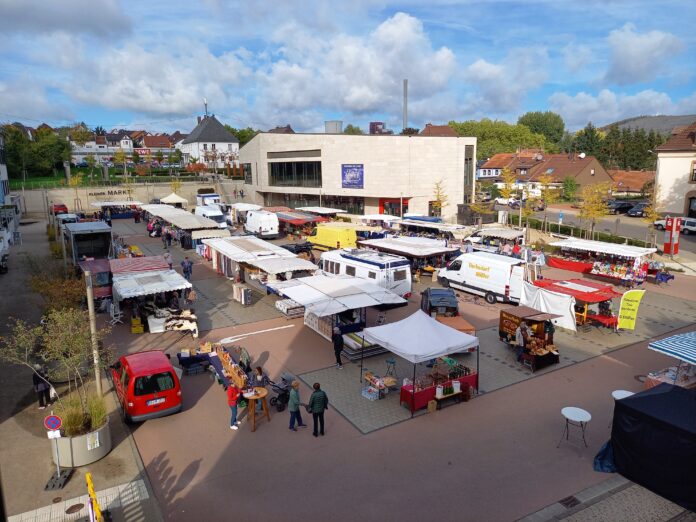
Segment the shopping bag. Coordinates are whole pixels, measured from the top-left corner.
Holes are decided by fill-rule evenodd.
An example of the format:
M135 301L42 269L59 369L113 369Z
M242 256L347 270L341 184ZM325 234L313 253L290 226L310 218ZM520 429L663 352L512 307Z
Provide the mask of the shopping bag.
M54 387L52 385L50 388L49 395L51 400L53 400L57 399L58 396L56 391Z

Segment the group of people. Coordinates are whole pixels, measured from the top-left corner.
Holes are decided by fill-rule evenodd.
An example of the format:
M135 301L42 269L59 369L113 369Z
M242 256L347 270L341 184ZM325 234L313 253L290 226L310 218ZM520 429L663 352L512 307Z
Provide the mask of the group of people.
M290 415L289 430L296 432L298 427L303 428L308 426L302 420L301 409L304 405L307 412L312 414L313 420L313 437L325 436L325 427L324 414L329 405L328 397L318 382L313 384L313 391L307 404L303 405L300 398L300 384L299 380L293 380L289 391L288 408ZM234 350L238 358L240 367L248 374L249 386L255 388L265 388L270 384L270 380L260 365L251 370L251 358L247 350L241 346L236 346ZM243 392L231 381L226 391L228 404L231 411L230 430L238 430L240 423L238 419L238 405ZM261 412L261 401L256 400L256 410Z

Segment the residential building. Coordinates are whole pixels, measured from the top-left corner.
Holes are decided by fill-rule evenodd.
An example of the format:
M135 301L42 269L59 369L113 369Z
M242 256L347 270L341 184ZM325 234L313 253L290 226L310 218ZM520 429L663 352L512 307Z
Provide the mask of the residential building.
M456 137L458 136L455 130L451 126L447 125L434 125L428 122L420 133L422 136L439 137Z
M222 168L228 163L238 167L239 151L239 140L224 127L212 114L211 116L198 117L198 124L184 140L177 144L177 148L181 150L184 163L188 163L193 157L199 162L205 163L208 168Z
M447 221L455 222L458 204L470 203L475 192L475 179L476 137L435 137L419 136L320 134L282 134L270 133L258 133L240 151L240 160L245 176L244 193L248 201L267 206L325 206L343 209L351 213L385 213L395 215L410 212L431 215L434 207L436 182L448 197L440 215Z
M177 130L173 133L169 135L170 142L172 147L174 147L179 143L185 139L187 138L188 134L184 134Z
M616 170L610 170L608 171L614 182L613 189L613 195L618 196L633 196L644 195L652 192L652 188L655 180L655 171Z
M696 217L696 121L692 124L676 132L663 144L656 148L657 158L656 184L657 196L657 208L660 212L691 217Z
M291 128L290 124L285 125L287 126L280 126L269 130L268 132L270 133L287 134L292 134L296 132Z
M369 135L392 135L393 131L386 128L385 122L369 122Z

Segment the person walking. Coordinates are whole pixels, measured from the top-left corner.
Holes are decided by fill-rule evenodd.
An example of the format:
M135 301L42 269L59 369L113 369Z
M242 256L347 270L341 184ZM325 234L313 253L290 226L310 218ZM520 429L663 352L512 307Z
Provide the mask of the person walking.
M33 366L35 371L32 376L34 389L38 396L39 407L40 411L50 404L50 384L43 369L38 363Z
M165 261L169 265L169 269L172 270L173 268L173 259L170 252L166 251L163 256Z
M160 235L162 243L163 243L163 247L166 251L167 247L166 234L166 228L164 227L162 227L160 231Z
M303 423L300 410L299 381L293 380L291 384L291 388L289 395L288 409L290 413L290 418L289 429L293 431L298 431L295 427L295 420L297 423L298 427L306 427L307 425Z
M228 406L230 407L231 412L230 429L234 430L238 430L239 423L237 419L237 405L240 393L240 391L234 383L230 382L230 384L227 389Z
M341 332L339 327L334 327L333 332L332 339L335 357L336 359L336 369L343 369L341 357L341 353L344 347L344 343L343 336Z
M325 392L320 389L320 383L314 383L313 388L314 390L310 398L307 408L308 412L311 412L313 416L313 436L318 438L318 434L325 435L324 424L324 413L328 408L329 401Z
M184 278L190 281L192 274L192 268L193 264L190 260L188 256L186 256L184 260L181 263Z
M168 227L165 234L166 243L168 248L171 247L172 241L173 236L171 231Z

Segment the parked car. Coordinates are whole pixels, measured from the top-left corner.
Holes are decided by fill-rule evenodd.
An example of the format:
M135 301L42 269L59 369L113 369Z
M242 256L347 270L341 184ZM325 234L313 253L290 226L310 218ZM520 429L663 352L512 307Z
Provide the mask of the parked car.
M110 368L110 375L120 403L124 417L127 422L139 422L154 418L166 416L179 412L182 407L181 388L178 374L165 354L160 351L145 351L123 356L114 364Z
M64 214L68 213L68 209L66 205L64 204L56 203L58 204L53 204L51 208L51 213L54 215Z
M527 203L527 199L521 201L517 200L511 201L509 204L510 208L515 209L519 209L521 204L522 208L526 208ZM533 200L535 204L533 211L543 211L546 207L546 203L542 200Z
M517 202L517 199L513 197L507 198L501 197L497 197L495 200L495 204L500 205L506 205L510 206Z
M643 202L637 204L627 211L627 215L631 217L642 217L645 215L645 211L649 205L649 203Z
M80 168L85 168L89 167L89 165L85 160L78 162L75 165L75 167Z
M696 234L696 218L682 218L681 233L685 235Z
M304 242L300 243L291 243L279 245L283 248L291 252L296 254L305 253L311 253L313 247L312 243L308 242Z
M610 214L619 214L626 213L635 206L635 203L626 201L613 200L608 203L607 207Z

